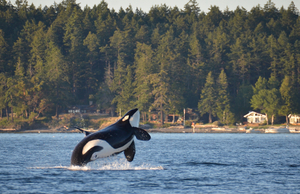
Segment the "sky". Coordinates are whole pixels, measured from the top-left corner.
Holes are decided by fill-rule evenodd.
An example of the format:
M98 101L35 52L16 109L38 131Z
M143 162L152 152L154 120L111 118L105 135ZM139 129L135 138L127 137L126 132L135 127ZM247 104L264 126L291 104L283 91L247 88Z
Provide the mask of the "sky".
M141 9L144 12L148 13L152 6L158 5L159 6L165 4L169 7L173 7L177 6L179 9L183 9L185 4L189 2L189 0L145 0L147 1L139 0L105 0L105 1L110 9L114 8L117 13L120 8L126 9L130 4L134 10L137 8ZM243 7L248 11L249 11L254 7L260 4L262 8L269 0L226 0L228 1L222 0L196 0L199 6L201 11L208 12L211 5L215 6L214 5L218 6L220 10L224 11L228 7L230 11L234 11L238 6ZM54 2L59 3L63 0L27 0L29 5L33 3L37 8L40 4L42 7L46 6L50 6L54 4ZM103 0L76 0L76 3L80 3L82 9L87 5L92 8L94 5L98 5ZM283 6L286 10L292 1L292 0L272 0L273 3L275 3L276 8L280 9ZM293 1L297 9L300 10L300 0L293 0ZM12 4L15 0L11 0Z

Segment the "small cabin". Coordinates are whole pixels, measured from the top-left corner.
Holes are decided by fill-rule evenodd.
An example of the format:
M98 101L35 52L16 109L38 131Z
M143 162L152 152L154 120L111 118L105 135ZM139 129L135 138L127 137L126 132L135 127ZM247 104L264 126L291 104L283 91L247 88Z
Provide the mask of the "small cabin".
M75 113L73 114L78 113L96 113L98 112L96 106L94 105L74 105L76 106L72 106L68 108L68 113Z
M300 115L293 114L289 114L288 116L289 120L289 123L292 124L296 125L300 125Z
M265 114L258 113L253 111L250 111L248 114L244 115L244 118L247 118L247 122L250 123L264 123L266 121L267 117Z

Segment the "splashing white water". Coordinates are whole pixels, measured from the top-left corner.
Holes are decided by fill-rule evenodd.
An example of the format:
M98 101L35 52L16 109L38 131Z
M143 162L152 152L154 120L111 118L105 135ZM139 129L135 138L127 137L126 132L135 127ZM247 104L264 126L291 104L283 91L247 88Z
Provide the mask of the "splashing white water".
M97 170L101 171L118 170L116 171L125 170L163 170L165 169L161 166L153 166L149 164L144 163L140 165L133 165L132 163L128 163L126 159L120 159L116 160L116 158L106 158L106 159L94 161L95 162L88 163L88 165L80 167L81 166L65 166L45 167L31 167L31 169L65 169L75 171L92 171Z
M161 166L151 166L153 165L143 163L143 164L137 166L130 163L125 159L122 159L116 160L112 158L107 158L104 160L98 160L94 162L88 163L89 164L83 167L73 166L72 166L67 169L72 170L163 170L163 167Z

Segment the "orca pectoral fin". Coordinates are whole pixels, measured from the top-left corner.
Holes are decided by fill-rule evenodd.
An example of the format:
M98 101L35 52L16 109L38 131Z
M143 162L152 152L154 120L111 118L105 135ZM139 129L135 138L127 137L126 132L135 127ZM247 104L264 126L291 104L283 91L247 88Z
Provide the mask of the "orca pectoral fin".
M151 139L151 137L148 133L148 132L143 129L134 127L134 133L136 137L138 140L142 140L147 141Z
M89 132L82 129L78 127L74 127L79 130L83 133L86 135L84 136L87 136L93 133L91 132Z
M128 162L129 160L129 162L133 161L135 154L135 144L133 140L131 144L124 152L124 154Z

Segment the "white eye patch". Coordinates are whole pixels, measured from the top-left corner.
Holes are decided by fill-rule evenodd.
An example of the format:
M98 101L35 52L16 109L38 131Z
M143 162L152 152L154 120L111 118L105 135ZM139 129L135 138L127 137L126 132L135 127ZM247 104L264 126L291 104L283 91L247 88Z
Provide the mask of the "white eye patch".
M121 120L124 121L128 120L129 116L130 115L127 115Z

